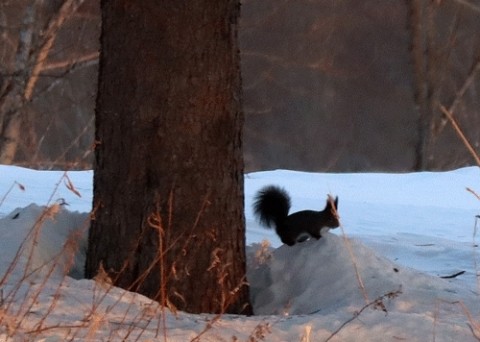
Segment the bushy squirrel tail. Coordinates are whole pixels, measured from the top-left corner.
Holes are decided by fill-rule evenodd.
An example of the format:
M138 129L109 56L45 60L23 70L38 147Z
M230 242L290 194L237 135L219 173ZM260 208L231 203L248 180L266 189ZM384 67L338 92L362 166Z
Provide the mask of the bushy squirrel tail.
M256 195L253 206L255 216L256 216L260 223L270 228L273 222L277 227L279 223L285 220L288 215L290 209L291 203L290 197L286 191L279 187L270 185L263 188Z

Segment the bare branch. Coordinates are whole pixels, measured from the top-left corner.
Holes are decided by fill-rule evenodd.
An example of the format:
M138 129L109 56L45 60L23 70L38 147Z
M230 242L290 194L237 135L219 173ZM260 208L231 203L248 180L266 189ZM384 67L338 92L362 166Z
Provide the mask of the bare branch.
M467 90L469 89L473 82L477 73L480 73L480 57L473 65L464 82L462 86L456 94L453 102L449 107L447 111L453 115L453 113L459 104ZM437 132L435 133L440 133L444 128L448 120L444 119L440 124ZM445 117L448 118L448 116Z
M86 63L91 62L97 62L99 57L99 52L98 51L73 59L54 63L51 63L45 64L42 70L43 71L59 69L70 68L75 65L82 63L88 64Z
M79 69L93 65L98 64L98 58L96 59L86 59L83 61L79 61L73 64L61 74L56 76L55 75L56 79L51 82L47 86L36 91L35 96L32 96L31 100L34 101L39 98L42 98L42 96L50 91L65 80L65 77Z
M84 0L66 0L61 7L58 13L50 22L45 34L45 41L41 47L31 74L24 91L24 97L28 102L32 96L33 90L45 63L48 55L52 47L59 30L63 23L75 13Z
M479 156L471 144L463 133L462 129L461 129L456 121L453 116L453 113L448 110L442 105L439 106L440 109L445 115L449 120L451 122L452 126L470 153L472 155L478 166L480 166L480 158Z
M14 78L9 78L2 87L0 97L0 161L5 164L10 164L13 160L18 145L20 125L20 109L23 104L23 99L21 95L25 82L24 77ZM33 35L33 29L36 12L36 1L27 7L22 23L22 27L19 33L19 39L15 59L13 74L17 75L25 72L31 51Z
M83 136L91 130L92 124L94 120L94 116L92 116L88 123L72 142L70 144L63 152L53 163L51 167L49 169L51 170L56 163L60 162L75 144L77 144L81 137Z
M383 311L387 313L383 300L395 298L402 294L402 289L400 288L399 290L393 291L388 292L377 298L373 301L366 304L358 311L356 311L352 317L340 325L325 341L326 342L330 341L333 337L339 333L344 327L353 321L360 316L363 311L370 307L379 308Z
M25 15L23 19L22 28L19 33L19 38L15 60L15 66L14 73L23 72L27 68L27 64L31 50L33 34L34 27L33 29L36 13L36 9L37 5L36 2L27 6Z
M453 0L456 2L463 5L476 12L480 13L480 7L473 4L465 0Z

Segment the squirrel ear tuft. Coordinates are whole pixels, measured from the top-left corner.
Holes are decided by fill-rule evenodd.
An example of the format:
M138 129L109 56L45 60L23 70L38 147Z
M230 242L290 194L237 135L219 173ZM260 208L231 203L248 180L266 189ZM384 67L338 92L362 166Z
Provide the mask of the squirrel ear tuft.
M333 199L334 198L330 195L328 195L327 202L327 207L333 207L334 204L336 210L338 207L338 196Z

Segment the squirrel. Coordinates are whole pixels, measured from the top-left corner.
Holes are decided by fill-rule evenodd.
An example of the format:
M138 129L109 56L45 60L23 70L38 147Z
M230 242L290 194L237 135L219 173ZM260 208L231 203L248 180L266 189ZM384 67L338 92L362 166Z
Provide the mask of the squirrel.
M322 232L328 231L331 228L338 228L339 222L337 213L338 203L338 196L334 200L330 195L328 197L325 209L321 211L303 210L288 215L291 205L291 200L289 195L286 190L277 186L271 185L260 189L254 199L253 209L256 217L261 224L270 227L274 224L278 235L283 243L292 246L298 242L303 242L309 238L312 237L318 240L322 237Z

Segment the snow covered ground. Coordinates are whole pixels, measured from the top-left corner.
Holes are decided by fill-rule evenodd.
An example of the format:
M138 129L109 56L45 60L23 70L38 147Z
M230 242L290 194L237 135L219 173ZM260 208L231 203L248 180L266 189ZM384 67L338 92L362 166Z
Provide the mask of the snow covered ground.
M248 254L249 258L248 276L256 317L201 315L168 312L145 297L90 280L80 279L84 260L86 224L91 207L92 172L47 172L0 165L0 341L129 340L135 341L152 340L187 341L197 338L201 341L477 341L480 337L480 315L478 273L477 217L480 213L480 200L474 195L480 193L480 168L472 167L447 172L395 174L337 174L309 173L281 170L246 174L245 191ZM318 241L308 241L291 247L282 246L274 231L261 228L253 218L251 206L254 193L266 184L276 184L284 187L292 197L292 212L304 209L323 209L328 193L339 197L339 212L342 226Z

